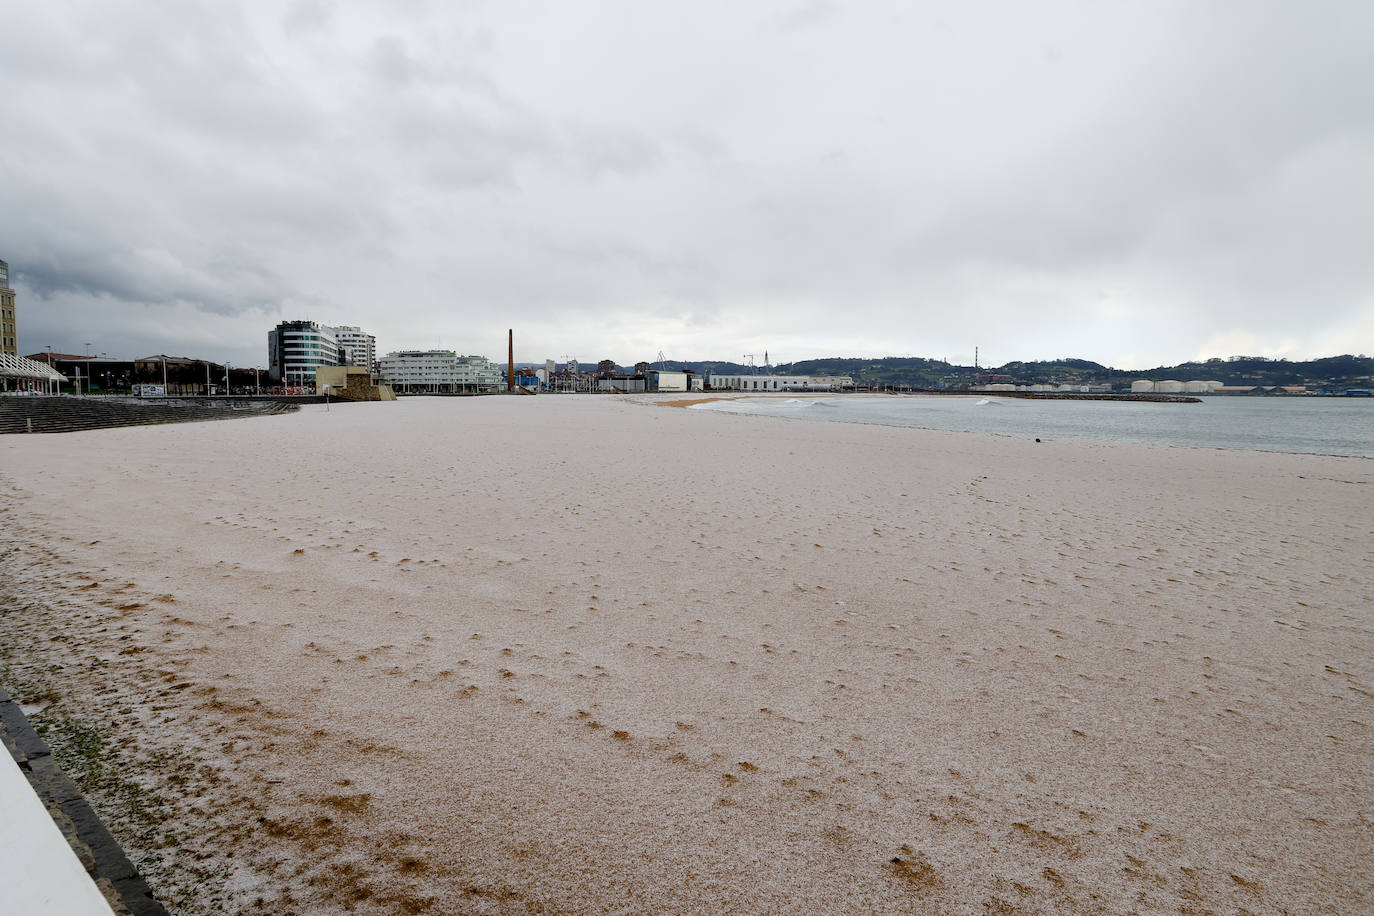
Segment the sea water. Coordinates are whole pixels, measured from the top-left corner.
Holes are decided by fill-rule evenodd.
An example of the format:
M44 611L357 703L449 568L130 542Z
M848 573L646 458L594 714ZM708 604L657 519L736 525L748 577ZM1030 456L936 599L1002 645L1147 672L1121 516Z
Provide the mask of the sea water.
M695 409L797 419L1006 434L1016 436L1152 443L1177 446L1240 449L1374 457L1374 398L1208 396L1199 403L1030 399L989 396L840 395L825 397L750 397L695 405Z

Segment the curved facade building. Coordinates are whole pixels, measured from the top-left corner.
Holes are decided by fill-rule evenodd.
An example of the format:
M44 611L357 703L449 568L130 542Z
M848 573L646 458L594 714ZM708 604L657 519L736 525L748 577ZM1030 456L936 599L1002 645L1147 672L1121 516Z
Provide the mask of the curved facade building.
M340 346L334 328L311 321L288 321L281 323L268 334L269 361L268 366L269 377L289 385L310 385L314 383L316 369L320 366L337 366L341 364Z

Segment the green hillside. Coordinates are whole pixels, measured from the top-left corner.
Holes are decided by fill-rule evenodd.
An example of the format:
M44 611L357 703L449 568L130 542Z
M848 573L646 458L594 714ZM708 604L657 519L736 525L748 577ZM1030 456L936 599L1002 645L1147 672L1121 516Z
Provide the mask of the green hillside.
M1014 361L994 368L953 365L942 360L909 357L812 359L771 367L771 372L783 374L849 376L862 384L927 388L959 388L990 380L1022 384L1107 384L1122 388L1135 379L1214 380L1227 385L1304 385L1310 388L1369 387L1374 381L1374 358L1347 354L1308 361L1293 361L1255 357L1218 358L1147 369L1118 369L1087 360L1072 358L1041 361ZM748 367L729 361L669 361L666 367L704 373L735 374L766 371L764 367Z

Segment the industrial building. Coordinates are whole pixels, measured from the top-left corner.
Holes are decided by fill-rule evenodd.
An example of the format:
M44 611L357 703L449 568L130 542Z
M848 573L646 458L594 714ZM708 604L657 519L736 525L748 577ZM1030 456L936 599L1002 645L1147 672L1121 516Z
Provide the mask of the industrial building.
M721 375L711 374L709 378L709 388L716 390L730 390L768 392L793 391L831 391L853 386L852 377L821 377L786 375Z
M1187 382L1182 382L1174 380L1165 380L1157 381L1146 379L1140 379L1132 381L1130 390L1132 394L1153 393L1214 393L1219 389L1223 387L1221 382L1215 381L1191 380Z
M643 377L619 375L615 376L604 377L597 379L597 391L612 391L626 393L637 393L646 391L646 382Z
M661 392L685 392L689 390L691 373L683 371L655 370L651 369L644 373L649 390Z

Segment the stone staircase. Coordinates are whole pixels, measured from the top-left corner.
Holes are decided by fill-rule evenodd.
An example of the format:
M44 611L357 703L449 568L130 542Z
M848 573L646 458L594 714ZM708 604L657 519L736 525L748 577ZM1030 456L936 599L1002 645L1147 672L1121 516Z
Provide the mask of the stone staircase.
M298 405L273 402L230 400L211 403L170 400L153 402L112 397L42 396L0 396L0 434L56 433L129 426L231 419L284 413L296 410Z

